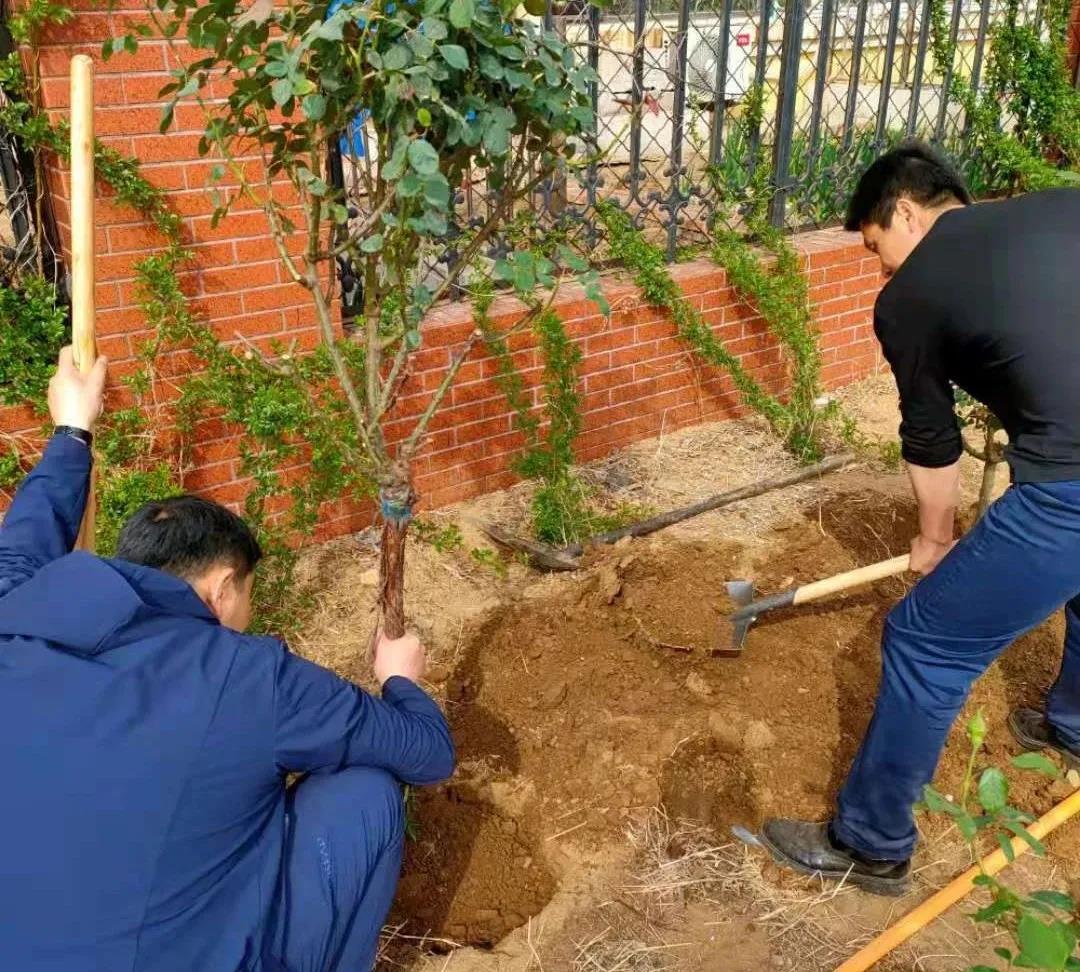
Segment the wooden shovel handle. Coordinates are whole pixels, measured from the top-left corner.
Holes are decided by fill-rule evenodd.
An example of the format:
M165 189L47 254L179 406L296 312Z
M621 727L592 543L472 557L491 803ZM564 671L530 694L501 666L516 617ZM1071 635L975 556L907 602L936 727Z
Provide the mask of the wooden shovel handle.
M92 368L96 359L95 322L95 275L94 271L95 225L94 172L94 64L89 56L79 54L72 58L70 70L71 99L70 156L71 186L71 304L73 356L76 365L83 374ZM84 515L76 545L77 549L93 551L96 513L95 500L95 477L92 471L90 489Z
M795 605L804 604L850 588L865 584L907 571L910 566L910 555L903 555L889 560L866 566L807 584L797 589L791 602Z

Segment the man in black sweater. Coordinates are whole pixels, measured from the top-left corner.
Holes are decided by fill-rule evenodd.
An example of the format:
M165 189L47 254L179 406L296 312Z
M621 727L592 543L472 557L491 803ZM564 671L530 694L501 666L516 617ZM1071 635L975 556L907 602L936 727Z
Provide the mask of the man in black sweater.
M862 232L866 246L879 256L887 282L876 303L875 328L900 393L902 447L919 508L919 533L912 543L912 569L926 575L890 614L884 628L882 678L874 715L828 824L770 819L763 828L763 842L780 862L802 872L848 881L878 894L901 894L909 887L909 861L917 838L911 809L932 777L946 738L973 682L1012 641L1065 605L1067 626L1063 666L1043 711L1021 708L1010 714L1010 728L1023 748L1057 750L1068 763L1080 765L1080 190L1054 190L974 207L965 185L932 150L910 142L881 157L866 171L851 202L846 228ZM957 385L993 410L1008 432L1012 487L959 542L953 540L962 446L952 386Z

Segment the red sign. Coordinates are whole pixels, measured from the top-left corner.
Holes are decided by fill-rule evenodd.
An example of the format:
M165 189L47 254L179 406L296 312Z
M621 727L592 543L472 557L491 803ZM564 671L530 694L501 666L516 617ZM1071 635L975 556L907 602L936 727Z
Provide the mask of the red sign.
M737 46L742 47L747 47L750 43L750 33L739 33L736 38Z

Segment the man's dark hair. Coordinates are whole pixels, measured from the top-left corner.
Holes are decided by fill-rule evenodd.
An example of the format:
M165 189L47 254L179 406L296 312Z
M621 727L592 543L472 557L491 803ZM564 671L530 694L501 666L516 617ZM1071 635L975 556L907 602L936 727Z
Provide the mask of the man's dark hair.
M969 204L974 200L962 179L942 156L924 142L912 140L903 142L896 148L879 157L862 176L849 204L845 225L847 231L859 231L864 225L873 224L888 230L898 198L905 197L920 205L932 208L950 201Z
M144 504L126 523L119 534L117 558L161 570L189 580L196 578L216 564L227 563L241 579L251 573L262 556L261 548L247 524L238 516L219 504L192 495L185 495Z

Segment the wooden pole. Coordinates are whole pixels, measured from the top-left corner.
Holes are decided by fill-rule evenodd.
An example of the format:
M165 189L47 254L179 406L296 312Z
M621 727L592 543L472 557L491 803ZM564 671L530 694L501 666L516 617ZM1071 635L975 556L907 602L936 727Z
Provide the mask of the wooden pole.
M946 910L966 896L974 886L974 879L982 873L992 876L1001 871L1009 861L1002 849L998 849L982 859L981 866L972 867L925 901L837 968L836 972L864 972ZM1027 828L1030 835L1039 841L1080 811L1080 791L1076 791ZM1029 851L1029 844L1020 837L1013 837L1011 843L1014 858Z
M92 368L96 358L95 323L95 282L94 259L95 254L94 151L94 66L90 56L80 54L72 57L70 73L71 133L70 152L71 204L71 294L72 338L75 365L85 374ZM96 519L95 475L92 470L87 504L76 545L77 549L93 551Z

